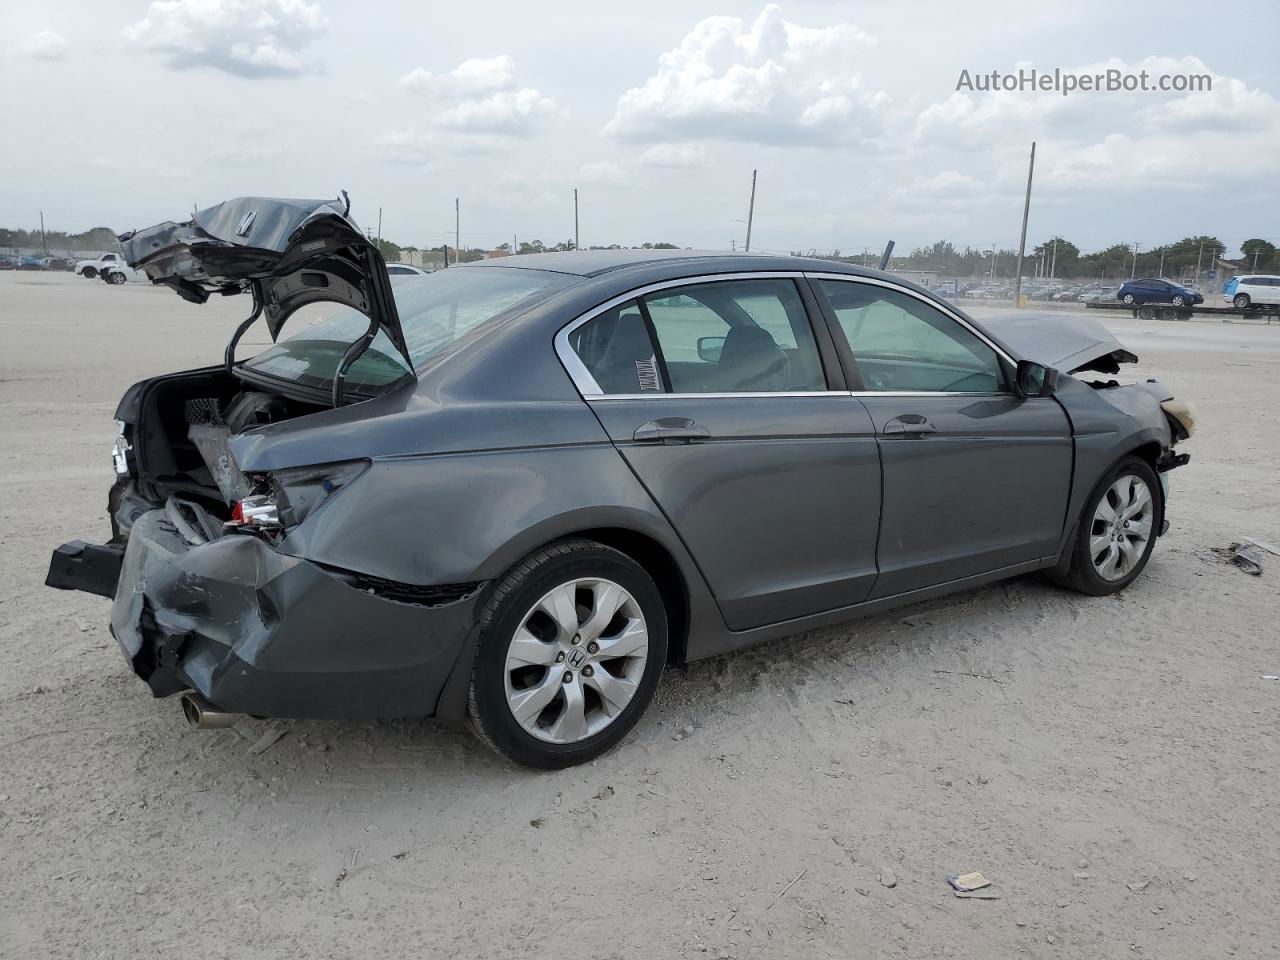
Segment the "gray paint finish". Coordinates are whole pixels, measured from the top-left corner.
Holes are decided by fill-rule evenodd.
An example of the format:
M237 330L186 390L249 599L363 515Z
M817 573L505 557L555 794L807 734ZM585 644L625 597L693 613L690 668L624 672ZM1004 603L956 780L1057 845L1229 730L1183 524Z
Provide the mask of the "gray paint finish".
M1003 336L919 288L876 271L802 258L642 252L534 255L450 269L555 271L578 279L527 312L453 345L383 396L244 431L229 447L246 475L365 458L371 467L319 506L273 550L246 536L178 549L141 519L134 523L112 625L132 657L180 632L199 637L185 678L220 706L264 714L369 716L462 711L476 634L470 606L445 614L361 594L326 572L335 568L412 585L488 584L535 549L561 538L586 535L617 543L652 545L651 556L667 557L687 635L671 638L678 656L693 659L1057 563L1095 483L1118 457L1148 444L1161 455L1171 446L1157 384L1099 390L1064 375L1053 398L1023 399L1006 394L908 396L834 391L812 395L582 399L553 347L558 331L601 304L640 288L693 277L761 272L866 278L910 292L971 325L1016 361L1027 355L1013 343L1035 344L1030 323ZM1059 324L1037 357L1085 358L1095 350L1115 360L1113 344L1089 329L1075 338ZM636 440L636 429L660 417L685 417L706 430L705 440ZM933 434L910 437L884 432L889 420L913 414L929 419ZM146 385L126 393L120 416L132 424L146 416ZM242 663L273 667L236 686ZM835 342L808 296L820 343ZM420 665L411 689L392 675ZM854 382L853 370L843 368L832 380ZM195 604L201 588L222 599ZM176 579L141 572L177 570Z

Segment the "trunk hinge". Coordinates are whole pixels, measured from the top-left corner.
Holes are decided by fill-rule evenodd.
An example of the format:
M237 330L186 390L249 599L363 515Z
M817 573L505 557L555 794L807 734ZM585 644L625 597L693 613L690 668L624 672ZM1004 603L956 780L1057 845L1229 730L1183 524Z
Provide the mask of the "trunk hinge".
M238 326L226 348L224 358L225 368L228 375L233 373L236 346L245 333L262 314L264 305L260 280L252 280L250 286L253 302L252 313Z

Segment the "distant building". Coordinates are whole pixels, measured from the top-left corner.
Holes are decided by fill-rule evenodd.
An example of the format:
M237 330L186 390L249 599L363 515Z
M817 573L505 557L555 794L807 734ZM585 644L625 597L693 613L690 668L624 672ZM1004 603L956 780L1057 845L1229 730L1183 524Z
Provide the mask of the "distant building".
M938 272L931 270L921 270L897 269L890 267L887 272L915 283L926 288L931 288L938 283Z

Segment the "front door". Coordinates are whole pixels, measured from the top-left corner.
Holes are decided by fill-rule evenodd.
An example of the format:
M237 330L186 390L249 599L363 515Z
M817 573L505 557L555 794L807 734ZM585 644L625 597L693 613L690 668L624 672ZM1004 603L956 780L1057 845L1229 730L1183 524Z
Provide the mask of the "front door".
M864 406L845 391L830 390L811 322L793 277L733 278L668 286L601 312L570 332L567 341L603 395L584 394L623 457L669 519L708 582L730 629L743 630L857 603L867 597L875 579L875 545L880 509L880 466L873 424Z
M887 597L1048 557L1056 551L1065 518L1072 466L1072 441L1067 416L1054 398L1018 398L1008 387L1009 370L992 346L967 325L909 291L873 282L823 279L814 281L835 318L836 333L845 337L861 388L856 392L870 415L879 443L884 482L877 558L880 574L870 597Z

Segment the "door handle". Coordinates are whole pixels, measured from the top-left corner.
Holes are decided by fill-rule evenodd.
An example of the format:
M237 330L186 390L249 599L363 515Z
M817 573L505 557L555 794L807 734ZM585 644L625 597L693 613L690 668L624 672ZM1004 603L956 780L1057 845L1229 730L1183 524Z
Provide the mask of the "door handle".
M936 428L923 416L918 414L904 414L885 423L881 431L884 436L896 436L920 438L936 432Z
M680 417L661 417L647 422L637 427L633 434L633 440L644 442L686 443L710 438L710 432L690 418Z

